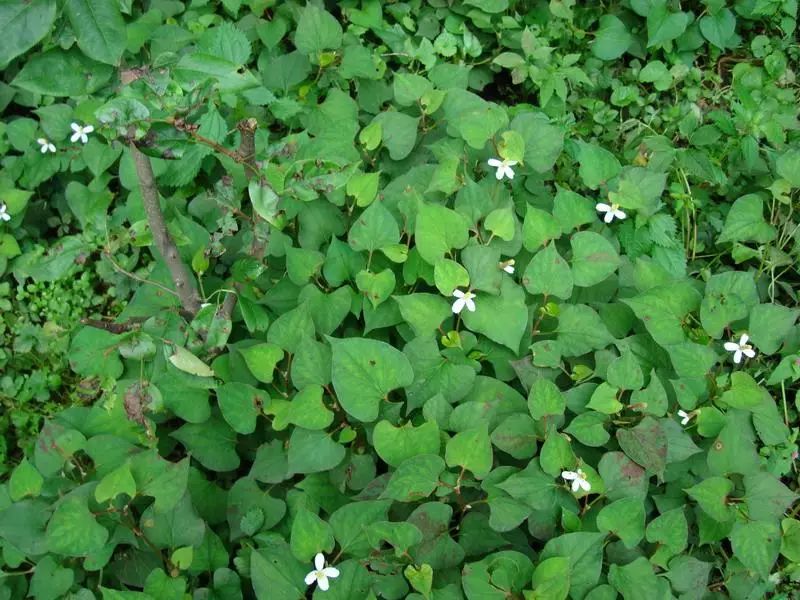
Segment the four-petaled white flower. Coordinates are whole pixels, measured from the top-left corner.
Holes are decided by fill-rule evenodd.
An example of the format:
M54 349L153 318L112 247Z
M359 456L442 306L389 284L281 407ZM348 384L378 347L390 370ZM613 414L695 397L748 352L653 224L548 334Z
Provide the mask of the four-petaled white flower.
M742 355L752 358L755 357L756 353L752 346L747 343L749 339L749 335L745 333L740 338L739 342L726 342L724 345L725 350L734 353L734 363L739 364L742 359Z
M55 153L56 149L55 145L45 138L39 138L35 141L40 145L41 153L46 154L44 153L50 152Z
M575 471L562 471L561 475L564 480L572 481L571 488L573 493L574 493L581 489L589 493L591 486L587 480L584 472L579 468Z
M677 410L677 414L681 419L681 425L686 426L695 415L695 412L688 413L681 409Z
M515 270L515 259L510 259L499 264L502 270L509 274L514 274Z
M338 577L340 573L339 570L333 567L325 567L325 556L321 553L317 553L314 559L315 569L309 572L306 576L304 581L307 586L311 585L316 582L320 590L325 591L329 590L329 579Z
M88 134L94 131L94 129L92 125L81 126L75 122L71 123L71 127L74 133L69 140L74 143L80 140L82 144L86 144L88 141Z
M456 299L452 306L453 313L457 314L461 312L465 306L471 312L475 312L476 308L473 298L477 296L470 291L464 292L458 289L455 289L452 294Z
M497 169L495 175L497 180L502 180L504 176L510 179L514 179L514 172L511 167L516 165L518 161L493 158L488 160L488 165Z
M7 207L5 203L0 202L0 220L7 222L11 220L11 216L9 215L7 211Z
M601 202L596 204L596 209L598 212L605 213L604 222L608 224L612 222L614 218L620 219L621 220L626 218L626 213L619 209L619 204L613 203L610 205Z

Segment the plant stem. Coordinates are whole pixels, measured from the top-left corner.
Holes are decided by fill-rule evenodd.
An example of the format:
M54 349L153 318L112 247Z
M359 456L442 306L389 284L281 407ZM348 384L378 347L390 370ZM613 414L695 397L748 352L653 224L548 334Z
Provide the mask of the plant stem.
M140 152L132 140L130 148L134 161L141 192L143 205L156 247L167 265L183 309L192 316L198 312L202 303L191 275L180 255L177 246L169 233L160 207L159 194L149 158Z

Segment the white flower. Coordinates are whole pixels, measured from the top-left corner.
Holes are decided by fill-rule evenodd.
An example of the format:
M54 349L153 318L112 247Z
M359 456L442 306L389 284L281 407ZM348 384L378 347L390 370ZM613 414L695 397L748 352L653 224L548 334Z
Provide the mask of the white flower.
M9 215L7 211L7 207L5 203L0 202L0 220L7 222L11 220L11 216Z
M325 591L329 590L329 583L328 579L338 577L340 573L339 570L333 567L325 567L325 556L321 553L317 553L314 559L315 569L309 572L306 576L304 581L307 586L311 585L316 581L320 590Z
M613 203L610 205L601 202L596 204L596 209L598 212L605 213L604 222L608 224L612 222L614 218L620 219L621 220L626 218L626 213L619 209L619 204Z
M50 142L45 138L39 138L35 141L41 146L41 153L44 154L48 152L56 153L56 149L55 145Z
M745 333L740 338L739 342L726 342L724 345L725 350L734 353L734 363L739 364L742 359L742 355L752 358L755 357L756 353L752 346L747 343L749 339L749 335Z
M515 270L514 266L516 261L513 258L499 264L503 271L509 274L514 274Z
M681 409L677 411L678 416L682 418L680 424L684 426L688 424L690 420L694 417L694 412L690 413L687 413L683 410Z
M589 492L591 488L591 486L587 480L585 474L581 469L577 469L577 471L562 471L561 475L564 480L572 481L571 489L573 493L577 492L579 489L583 489L584 491Z
M88 141L88 134L94 131L94 129L92 125L81 126L74 122L70 124L73 131L74 132L70 139L71 142L76 142L79 140L85 145Z
M493 158L488 160L489 166L496 168L496 180L502 180L504 176L513 180L514 176L514 172L511 167L516 166L517 161Z
M475 312L476 308L473 299L477 296L470 291L463 292L457 288L452 294L457 300L453 303L452 308L453 313L457 314L461 312L465 306L471 312Z

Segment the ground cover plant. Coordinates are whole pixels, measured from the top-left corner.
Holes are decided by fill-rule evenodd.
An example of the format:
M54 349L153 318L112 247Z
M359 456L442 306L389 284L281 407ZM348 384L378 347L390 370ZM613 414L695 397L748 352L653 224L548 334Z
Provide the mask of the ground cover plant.
M377 599L447 600L793 598L800 587L797 454L800 335L797 291L800 254L797 0L530 0L282 2L274 0L1 0L0 105L0 386L3 471L0 486L0 600Z

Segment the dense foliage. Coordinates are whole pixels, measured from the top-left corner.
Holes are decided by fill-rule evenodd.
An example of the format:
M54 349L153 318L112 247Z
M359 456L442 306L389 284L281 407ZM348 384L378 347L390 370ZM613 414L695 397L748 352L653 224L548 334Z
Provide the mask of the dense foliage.
M3 478L0 488L0 599L214 599L611 600L794 597L800 581L797 453L800 328L797 324L800 245L797 0L529 0L289 1L266 0L0 0L0 110L0 384Z

